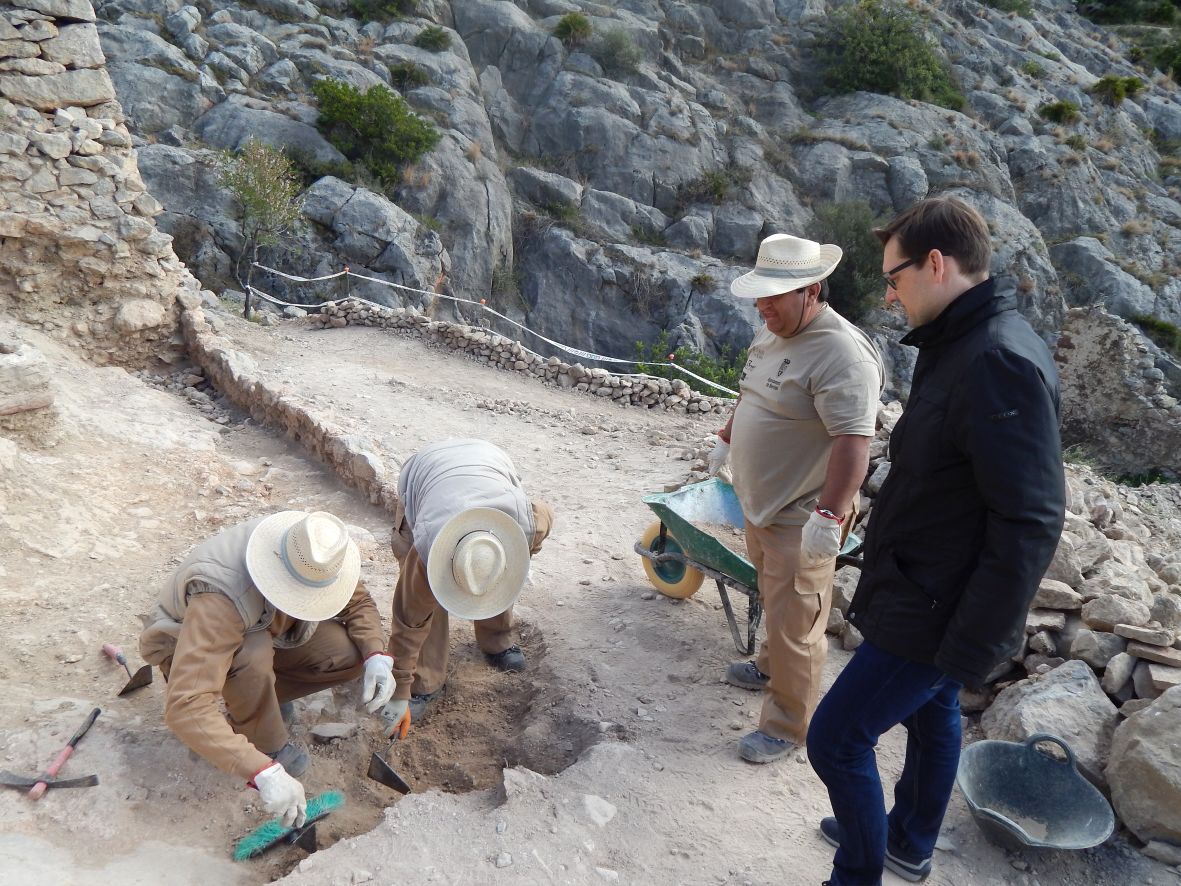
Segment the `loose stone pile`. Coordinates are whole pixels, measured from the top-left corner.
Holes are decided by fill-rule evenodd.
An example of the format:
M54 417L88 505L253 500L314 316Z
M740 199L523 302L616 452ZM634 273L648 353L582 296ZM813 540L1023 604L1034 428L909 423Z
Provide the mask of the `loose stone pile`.
M679 413L724 414L733 406L733 399L706 396L692 390L684 380L617 375L601 368L587 368L579 364L567 364L556 357L544 358L529 352L520 343L483 328L434 320L413 308L390 308L352 300L324 306L321 313L310 315L306 322L322 327L366 326L406 331L451 349L463 352L478 361L503 369L522 372L563 388L576 390L621 403L651 408L662 407Z

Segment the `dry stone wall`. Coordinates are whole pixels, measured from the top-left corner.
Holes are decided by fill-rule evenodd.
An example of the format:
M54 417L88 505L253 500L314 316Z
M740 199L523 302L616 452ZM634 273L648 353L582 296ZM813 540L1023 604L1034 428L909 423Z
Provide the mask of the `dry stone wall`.
M178 353L176 292L200 288L172 251L171 238L156 229L153 219L162 209L140 180L130 136L106 66L89 0L6 0L0 12L0 307L9 317L33 324L78 346L99 363L137 364Z
M319 314L309 315L308 320L312 325L331 328L358 325L403 331L466 354L479 361L507 370L522 372L545 382L628 405L665 408L679 413L702 414L728 414L734 399L708 396L693 391L684 380L613 374L605 369L565 363L556 357L544 358L529 352L520 343L484 328L433 320L414 308L390 308L354 300L346 300L339 303L325 305Z

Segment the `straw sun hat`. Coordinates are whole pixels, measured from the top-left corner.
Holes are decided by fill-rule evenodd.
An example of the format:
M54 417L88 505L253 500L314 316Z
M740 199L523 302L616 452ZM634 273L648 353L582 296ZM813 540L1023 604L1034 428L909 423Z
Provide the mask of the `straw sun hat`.
M360 555L343 522L334 515L324 512L283 511L266 518L253 530L247 544L246 565L254 585L271 604L291 617L305 621L322 621L339 614L356 589L360 573Z
M833 244L823 244L785 234L774 234L763 240L760 246L754 270L735 279L731 285L731 292L735 297L753 299L768 297L796 290L825 279L835 270L843 255L842 248Z
M499 615L513 605L523 588L528 574L530 555L528 542L523 531L515 519L499 510L491 508L471 508L456 515L443 525L432 543L427 560L427 572L430 588L438 603L456 617L477 620Z

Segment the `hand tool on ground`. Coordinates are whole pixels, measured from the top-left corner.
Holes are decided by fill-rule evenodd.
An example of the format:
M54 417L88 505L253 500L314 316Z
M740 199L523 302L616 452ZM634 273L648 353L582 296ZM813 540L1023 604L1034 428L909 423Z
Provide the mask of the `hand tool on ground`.
M282 843L297 846L311 853L317 849L315 824L333 811L343 806L346 800L341 792L329 791L311 798L307 805L306 822L298 828L284 825L278 818L259 826L237 841L232 857L236 862L256 857Z
M121 648L112 644L103 644L102 651L113 660L123 666L129 677L127 684L119 691L118 695L123 696L135 690L151 684L153 677L152 666L146 664L137 670L133 676L128 665L127 660Z
M42 775L31 777L22 776L6 771L0 771L0 785L21 789L28 788L28 797L33 800L39 799L49 787L60 788L93 786L99 784L97 775L66 779L59 779L55 777L72 754L77 744L93 724L101 712L100 708L94 708L81 727L76 731L67 744Z
M385 758L398 740L405 737L411 727L407 710L407 716L397 724L389 737L389 743L382 753L373 752L366 776L402 794L410 793L412 789L408 783L395 771Z

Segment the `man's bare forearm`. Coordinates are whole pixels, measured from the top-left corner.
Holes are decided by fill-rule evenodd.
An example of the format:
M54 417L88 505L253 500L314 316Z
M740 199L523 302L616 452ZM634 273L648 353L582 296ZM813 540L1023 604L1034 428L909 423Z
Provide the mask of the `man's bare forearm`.
M847 515L868 470L870 437L854 435L842 435L834 438L827 469L825 483L819 499L819 507L843 516Z

